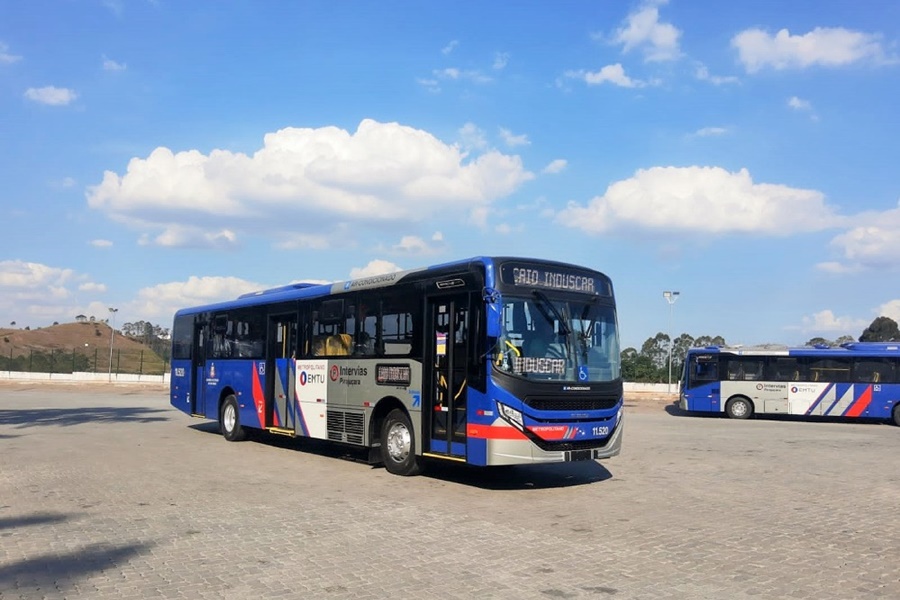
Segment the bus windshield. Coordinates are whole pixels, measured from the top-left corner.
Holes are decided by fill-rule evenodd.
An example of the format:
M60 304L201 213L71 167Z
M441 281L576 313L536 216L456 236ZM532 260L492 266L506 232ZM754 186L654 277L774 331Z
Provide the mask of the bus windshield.
M615 308L599 302L597 297L578 300L555 298L542 291L535 291L530 296L514 297L504 296L502 324L503 330L493 354L493 364L502 372L532 380L549 380L585 383L610 382L620 378L620 363Z

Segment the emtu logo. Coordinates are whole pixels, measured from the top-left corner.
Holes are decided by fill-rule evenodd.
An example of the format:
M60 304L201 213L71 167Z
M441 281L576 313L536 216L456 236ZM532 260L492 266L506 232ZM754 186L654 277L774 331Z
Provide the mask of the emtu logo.
M306 371L301 371L299 378L299 381L301 386L305 386L307 382L307 376L308 378Z
M337 365L333 365L330 370L330 377L332 381L337 381L339 378L339 368Z

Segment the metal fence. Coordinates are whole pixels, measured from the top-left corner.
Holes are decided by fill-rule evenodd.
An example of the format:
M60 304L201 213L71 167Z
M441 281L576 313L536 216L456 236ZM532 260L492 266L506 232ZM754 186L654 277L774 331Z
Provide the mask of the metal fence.
M80 372L93 373L152 375L163 375L169 371L169 362L152 351L146 350L130 350L116 349L111 352L96 347L86 350L20 348L9 348L0 358L0 371L36 373L57 373L64 374Z

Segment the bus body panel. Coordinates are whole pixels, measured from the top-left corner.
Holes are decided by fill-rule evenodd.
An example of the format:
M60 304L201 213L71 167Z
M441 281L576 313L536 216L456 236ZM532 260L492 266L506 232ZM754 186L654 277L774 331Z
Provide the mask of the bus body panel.
M891 419L895 408L900 402L900 354L897 346L879 343L851 343L839 348L820 349L804 348L773 352L719 348L692 349L687 353L679 403L682 409L689 411L724 412L730 398L741 397L750 399L755 414L786 414L802 416L856 418ZM754 363L754 369L765 362L767 374L773 361L796 360L806 371L807 378L819 377L824 373L831 377L843 377L846 381L814 381L795 378L785 381L754 379L763 371L754 371L755 375L747 380L702 381L698 374L716 369L720 377L724 372L741 373L729 363L743 360ZM793 375L798 375L802 369L797 369Z
M173 407L193 416L219 421L223 399L232 394L237 400L240 426L372 448L379 447L380 425L390 410L400 406L410 417L415 454L458 460L477 466L556 462L607 458L620 453L623 428L621 381L614 363L600 363L598 351L619 348L612 284L602 273L572 265L527 258L480 258L352 281L323 285L294 284L243 296L235 300L177 311L175 318L170 401ZM572 323L580 333L598 323L596 341L578 338L584 344L584 357L571 357L577 377L571 393L561 386L569 376L550 383L520 377L516 393L497 385L496 378L509 378L511 374L495 372L498 362L489 343L497 334L503 293L544 301L575 302L581 310ZM409 315L391 305L393 325L385 326L388 302L404 296L419 304ZM379 355L359 348L360 333L377 327ZM614 395L601 409L563 409L570 404ZM345 338L355 346L318 346L323 336ZM528 394L536 394L545 403L537 409L526 402ZM347 313L331 311L339 302L348 304ZM595 379L603 384L603 393L590 390ZM499 277L502 264L508 264L506 279ZM593 306L608 311L595 318ZM555 306L546 313L561 318ZM402 329L399 317L409 318Z

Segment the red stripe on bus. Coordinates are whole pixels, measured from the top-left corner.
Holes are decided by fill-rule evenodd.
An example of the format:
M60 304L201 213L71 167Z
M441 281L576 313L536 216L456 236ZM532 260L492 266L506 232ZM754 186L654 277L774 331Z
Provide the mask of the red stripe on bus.
M872 397L872 386L868 385L859 397L849 408L845 414L848 417L859 417L871 403Z
M252 394L254 403L256 407L257 413L259 419L260 427L264 427L267 425L265 421L265 400L260 379L258 370L254 364L252 382ZM275 423L273 425L276 427L280 427L278 420L277 412L273 411Z
M471 438L486 439L496 439L517 440L526 439L525 434L512 427L485 425L467 424L467 436Z

